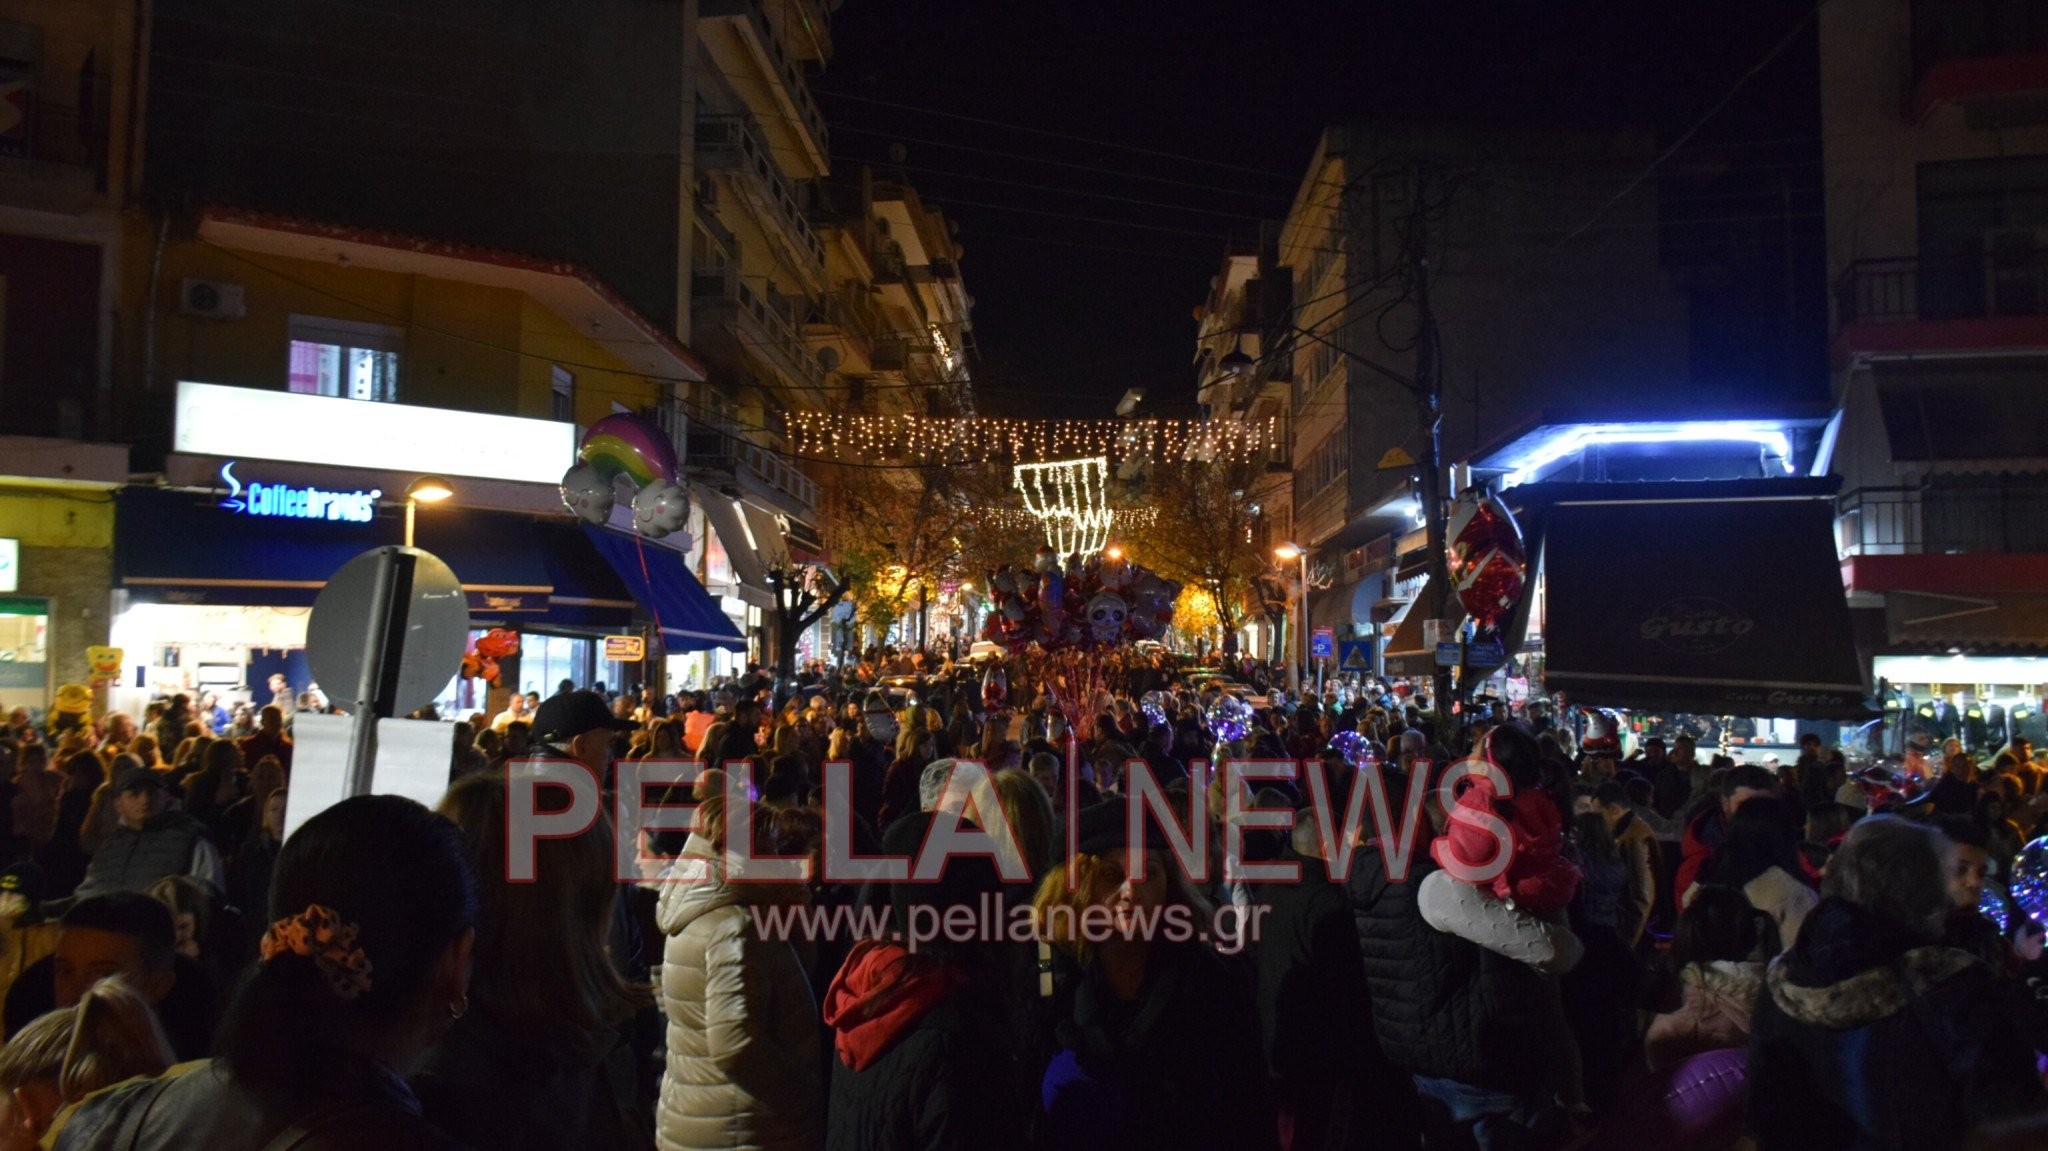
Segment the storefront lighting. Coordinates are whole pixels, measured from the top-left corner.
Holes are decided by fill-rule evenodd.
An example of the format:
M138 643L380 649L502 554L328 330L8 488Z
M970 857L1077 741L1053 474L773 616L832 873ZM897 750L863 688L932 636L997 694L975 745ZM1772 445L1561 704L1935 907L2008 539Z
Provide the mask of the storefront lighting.
M1511 470L1502 487L1511 487L1534 481L1545 468L1594 446L1702 442L1740 442L1756 444L1775 453L1787 475L1795 472L1791 441L1782 426L1764 421L1692 421L1663 424L1593 424L1574 427L1530 452L1526 457L1508 463Z

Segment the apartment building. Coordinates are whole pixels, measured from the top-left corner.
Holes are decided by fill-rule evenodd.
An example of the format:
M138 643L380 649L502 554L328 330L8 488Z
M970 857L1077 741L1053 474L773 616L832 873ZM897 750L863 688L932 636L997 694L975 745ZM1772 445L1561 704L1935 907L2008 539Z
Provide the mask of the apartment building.
M1832 465L1843 478L1837 525L1844 574L1874 675L1889 689L1884 702L1895 742L1915 727L1987 754L2015 733L2043 738L2042 699L2048 676L2038 659L2048 641L2048 356L2048 9L2026 0L1839 0L1820 9L1828 265L1833 278L1832 380L1841 415Z

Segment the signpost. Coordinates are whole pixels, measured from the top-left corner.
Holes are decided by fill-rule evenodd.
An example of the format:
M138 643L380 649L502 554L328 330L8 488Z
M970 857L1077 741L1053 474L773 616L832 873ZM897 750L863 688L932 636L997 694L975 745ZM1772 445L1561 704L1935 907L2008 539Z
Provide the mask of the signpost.
M335 685L335 694L353 718L345 764L343 798L368 793L374 773L377 720L410 713L432 702L459 669L466 645L469 622L466 598L457 577L441 559L419 549L385 546L360 554L342 567L317 597L307 626L307 657L317 680Z
M1346 640L1338 644L1338 665L1340 671L1368 674L1372 671L1372 640Z
M1315 627L1312 632L1311 653L1315 658L1329 658L1335 656L1335 646L1334 629L1330 627Z
M604 659L613 662L639 662L645 659L645 638L637 635L614 635L604 637Z

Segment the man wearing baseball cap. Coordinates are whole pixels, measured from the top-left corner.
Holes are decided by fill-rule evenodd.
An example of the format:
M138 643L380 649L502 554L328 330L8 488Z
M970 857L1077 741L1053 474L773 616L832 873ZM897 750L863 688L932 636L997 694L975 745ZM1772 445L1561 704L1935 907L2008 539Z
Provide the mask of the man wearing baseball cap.
M615 732L635 730L638 726L632 720L617 718L601 696L590 690L574 690L555 695L542 702L533 715L532 734L540 758L565 758L580 761L593 772L608 791L613 785L613 737Z
M198 882L217 900L225 888L221 859L203 824L185 812L172 810L162 777L152 769L130 759L115 775L111 787L118 821L94 855L74 896L79 900L116 892L145 892L158 881L172 875L186 875Z

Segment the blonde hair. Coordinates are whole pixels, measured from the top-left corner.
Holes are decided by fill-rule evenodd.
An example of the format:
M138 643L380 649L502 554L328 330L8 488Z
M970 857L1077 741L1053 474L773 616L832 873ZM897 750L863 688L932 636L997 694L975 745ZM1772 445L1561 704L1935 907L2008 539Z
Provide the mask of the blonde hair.
M170 1046L147 1000L116 975L97 981L75 1007L63 1008L42 1015L20 1030L0 1051L0 1090L12 1091L37 1080L52 1082L64 1104L72 1103L97 1090L131 1078L159 1075L175 1061Z
M1078 929L1084 910L1108 899L1125 880L1121 849L1104 855L1079 853L1049 868L1031 904L1038 936L1085 965L1091 961L1093 945ZM1165 851L1145 851L1147 873L1160 873L1166 878L1166 902L1193 908L1197 922L1208 922L1214 919L1214 906L1191 886L1187 878ZM1071 874L1073 891L1068 890Z

